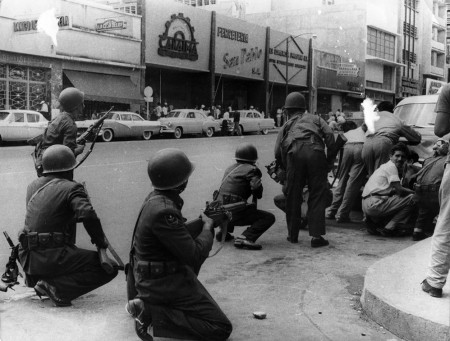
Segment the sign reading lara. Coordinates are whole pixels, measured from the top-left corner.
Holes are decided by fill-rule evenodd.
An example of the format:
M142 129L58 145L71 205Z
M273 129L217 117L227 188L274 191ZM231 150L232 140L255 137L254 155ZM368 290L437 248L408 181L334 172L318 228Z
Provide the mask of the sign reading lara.
M194 28L190 23L190 19L184 16L182 12L177 15L175 14L171 15L171 20L165 23L165 32L161 35L159 35L159 43L158 54L161 56L167 56L173 58L185 59L195 61L198 59L197 47L198 41L197 43L194 37Z

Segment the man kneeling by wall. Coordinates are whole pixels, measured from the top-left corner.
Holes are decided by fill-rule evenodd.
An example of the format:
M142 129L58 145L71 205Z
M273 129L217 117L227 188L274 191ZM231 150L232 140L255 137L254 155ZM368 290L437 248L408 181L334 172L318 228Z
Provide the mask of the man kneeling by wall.
M408 222L416 208L417 199L412 190L402 187L400 181L404 164L408 157L409 153L407 146L402 143L398 143L392 147L390 154L390 160L386 163L380 166L370 177L366 185L362 194L362 208L366 218L367 227L369 233L374 234L380 233L384 236L393 236L409 227ZM381 224L375 224L384 221L388 222L383 228Z

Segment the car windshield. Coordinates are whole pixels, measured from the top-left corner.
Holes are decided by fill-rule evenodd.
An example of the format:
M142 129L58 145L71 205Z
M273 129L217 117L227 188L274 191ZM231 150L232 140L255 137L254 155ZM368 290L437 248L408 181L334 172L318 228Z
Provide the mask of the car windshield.
M179 117L180 113L179 111L174 111L170 112L167 116L168 117Z
M8 117L9 113L7 112L0 112L0 120L4 120Z
M416 104L408 104L400 106L395 109L395 115L397 116L407 124L410 125L421 126L425 126L434 125L435 120L437 115L435 109L436 103L423 103L419 104L415 103Z

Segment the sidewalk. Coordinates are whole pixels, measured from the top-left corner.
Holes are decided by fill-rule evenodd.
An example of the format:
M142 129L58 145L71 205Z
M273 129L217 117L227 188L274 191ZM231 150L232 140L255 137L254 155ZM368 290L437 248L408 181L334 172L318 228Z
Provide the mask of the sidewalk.
M376 322L394 334L407 340L418 341L450 340L449 327L450 317L449 313L450 301L450 289L448 285L444 286L443 298L434 298L423 292L420 284L425 277L427 267L430 257L430 249L431 237L377 262L369 268L365 277L364 288L361 300L363 308L368 316Z

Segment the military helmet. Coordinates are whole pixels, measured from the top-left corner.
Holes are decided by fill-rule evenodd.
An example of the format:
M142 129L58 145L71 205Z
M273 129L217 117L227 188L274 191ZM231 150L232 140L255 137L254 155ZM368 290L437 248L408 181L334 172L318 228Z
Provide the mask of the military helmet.
M236 148L235 155L235 159L238 161L252 162L253 163L257 161L258 157L257 149L256 148L253 144L249 143L242 143Z
M298 92L291 92L286 98L284 108L288 109L292 108L293 109L305 109L306 107L305 97L300 93Z
M84 93L82 92L78 89L73 87L70 87L65 89L60 93L59 98L59 102L63 110L70 112L77 108L79 105L83 104L84 100Z
M73 170L76 166L76 162L74 154L71 149L66 146L62 145L52 145L44 151L43 158L42 157L43 174L62 172Z
M185 153L178 149L174 148L167 148L158 151L148 162L148 174L154 188L160 190L167 190L176 188L186 182L194 170L195 166L188 158Z

